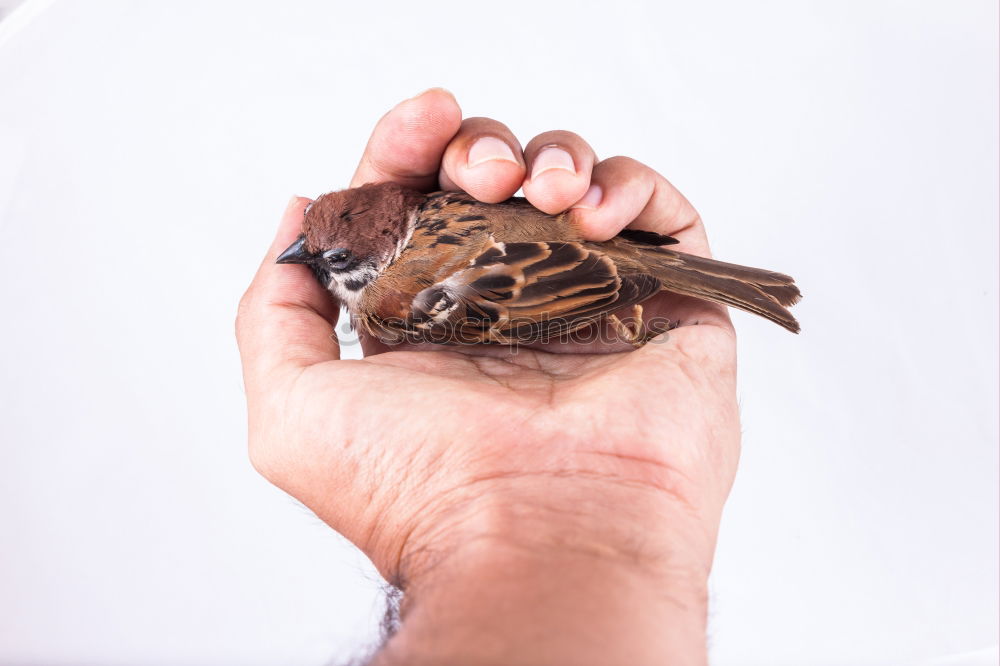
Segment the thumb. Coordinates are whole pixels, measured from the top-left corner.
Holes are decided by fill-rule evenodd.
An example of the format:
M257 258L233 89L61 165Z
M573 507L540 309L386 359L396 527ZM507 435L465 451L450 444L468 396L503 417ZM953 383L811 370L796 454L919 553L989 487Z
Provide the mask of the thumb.
M305 208L311 200L294 196L283 214L276 237L240 303L236 323L236 332L248 391L262 377L271 378L277 373L299 370L308 365L339 359L339 346L333 333L340 307L329 293L320 286L304 265L275 265L276 257L298 238Z

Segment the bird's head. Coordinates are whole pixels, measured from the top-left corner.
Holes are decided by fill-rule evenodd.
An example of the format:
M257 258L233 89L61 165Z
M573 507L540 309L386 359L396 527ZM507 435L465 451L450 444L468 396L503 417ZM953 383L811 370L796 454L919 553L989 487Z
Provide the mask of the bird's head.
M360 294L401 252L410 235L418 208L425 198L423 194L392 183L371 184L322 195L306 208L301 236L276 259L277 263L297 263L309 266L323 286L332 291L349 307Z

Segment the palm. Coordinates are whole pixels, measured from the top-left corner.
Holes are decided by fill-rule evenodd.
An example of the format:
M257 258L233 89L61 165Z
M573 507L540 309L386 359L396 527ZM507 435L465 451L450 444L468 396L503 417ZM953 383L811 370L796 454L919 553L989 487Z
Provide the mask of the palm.
M662 348L610 353L567 353L482 346L434 351L402 351L377 354L357 363L318 367L321 382L330 382L344 400L344 384L348 381L370 397L372 387L381 386L388 388L377 401L363 401L359 409L340 415L341 428L355 422L392 424L399 413L407 414L408 427L434 430L448 447L474 432L483 435L474 441L494 441L503 460L510 461L510 454L521 440L546 441L558 438L557 448L575 455L580 448L671 465L683 464L684 460L672 460L679 455L660 441L651 442L649 434L698 428L698 424L688 418L695 406L723 408L735 399L731 381L718 382L720 371L732 380L732 332L709 324L675 329L666 340L658 339L651 344ZM380 427L371 433L385 444L394 438L391 424L384 432ZM532 448L517 462L524 463L534 455L543 458L552 452ZM677 438L690 443L691 436ZM407 441L392 446L407 447ZM405 409L411 400L413 411Z
M666 491L714 525L735 471L739 434L735 396L734 334L724 308L690 299L661 295L646 303L646 318L662 317L683 324L663 339L635 351L599 346L509 350L503 347L443 348L430 351L390 351L367 342L365 360L340 360L338 343L330 335L339 308L303 266L274 266L274 258L297 237L307 199L292 199L271 250L241 304L238 328L249 405L251 458L258 469L371 555L384 571L395 572L412 531L437 523L420 517L482 497L525 499L510 489L526 479L552 497L555 485L587 486L587 501L598 501L609 483ZM501 201L523 186L528 200L544 211L566 210L596 183L604 183L600 207L575 211L587 238L614 236L628 220L678 238L685 252L708 254L705 232L695 210L661 175L625 157L598 162L582 139L564 131L541 134L511 161L491 160L480 166L465 163L480 132L507 137L509 130L489 119L462 119L451 96L434 91L401 104L379 122L353 184L390 179L423 190L460 187L482 201ZM577 173L555 170L525 181L525 164L552 142L571 150Z
M282 485L332 524L344 526L346 513L363 513L367 507L310 495L311 487L341 487L340 497L363 497L371 507L395 503L390 524L384 519L370 521L395 534L442 501L451 501L457 493L473 492L477 484L529 477L567 478L572 476L652 486L681 497L694 497L685 486L694 478L701 489L707 484L728 488L735 470L738 432L734 393L731 331L722 326L704 325L677 328L665 342L629 352L566 354L492 347L379 353L363 360L322 362L303 369L280 405L294 417L280 439L288 441L306 429L316 435L296 442L295 457L309 461L312 472L283 480ZM363 542L378 535L347 535ZM710 513L718 509L712 506L695 508ZM326 483L313 483L311 473ZM304 327L318 324L304 318Z

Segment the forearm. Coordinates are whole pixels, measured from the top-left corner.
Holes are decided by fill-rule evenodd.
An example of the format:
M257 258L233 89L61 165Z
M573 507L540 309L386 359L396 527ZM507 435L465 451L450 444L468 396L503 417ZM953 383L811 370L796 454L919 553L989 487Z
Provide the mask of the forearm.
M691 515L647 490L596 488L589 484L578 489L582 496L555 511L530 502L507 502L464 516L441 546L419 553L413 579L406 581L401 628L374 660L375 665L419 664L476 666L490 664L705 664L706 564L702 530L691 530Z

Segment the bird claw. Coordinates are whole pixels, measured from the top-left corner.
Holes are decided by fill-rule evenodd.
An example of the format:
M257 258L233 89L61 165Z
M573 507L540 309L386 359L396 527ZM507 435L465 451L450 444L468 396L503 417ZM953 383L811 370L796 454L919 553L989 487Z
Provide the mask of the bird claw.
M643 309L641 305L633 305L630 323L626 324L617 315L613 314L609 315L608 319L614 329L622 339L635 347L640 347L648 341L643 331Z
M641 305L633 305L632 310L632 316L628 325L616 315L609 315L608 320L622 339L637 348L645 345L651 340L661 334L672 330L678 326L679 322L667 321L666 325L652 325L648 330L644 330L643 309Z

